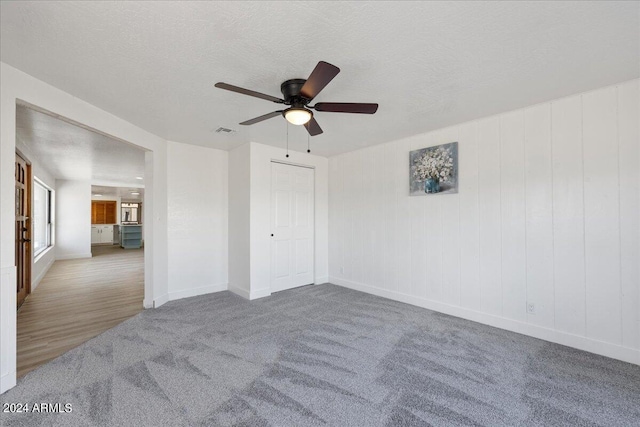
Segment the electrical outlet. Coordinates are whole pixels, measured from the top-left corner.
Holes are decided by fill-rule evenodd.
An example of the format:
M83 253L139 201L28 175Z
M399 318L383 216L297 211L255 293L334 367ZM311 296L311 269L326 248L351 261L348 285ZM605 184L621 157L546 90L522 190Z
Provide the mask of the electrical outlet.
M340 268L340 273L343 274L344 274L344 268L342 265Z
M530 314L535 315L536 313L535 308L535 304L533 303L527 303L527 313Z

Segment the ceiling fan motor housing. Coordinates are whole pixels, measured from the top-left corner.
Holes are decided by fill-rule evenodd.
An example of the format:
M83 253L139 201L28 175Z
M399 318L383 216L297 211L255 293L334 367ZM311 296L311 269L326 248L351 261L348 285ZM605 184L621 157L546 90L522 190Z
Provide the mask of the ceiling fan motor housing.
M306 105L309 101L299 95L302 88L306 81L305 79L291 79L286 81L281 84L281 91L285 100L285 104L290 105L297 107L302 107Z

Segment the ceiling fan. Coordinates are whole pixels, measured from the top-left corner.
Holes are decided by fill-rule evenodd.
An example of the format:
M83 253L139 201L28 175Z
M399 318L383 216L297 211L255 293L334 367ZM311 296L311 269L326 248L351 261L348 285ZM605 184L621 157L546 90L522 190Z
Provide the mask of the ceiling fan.
M311 137L323 133L310 108L322 112L373 114L377 111L378 104L372 103L345 103L321 102L314 105L308 105L340 71L338 67L320 60L308 79L291 79L282 83L280 88L284 99L220 82L215 84L215 87L267 100L280 104L288 105L290 107L283 110L278 110L240 123L240 125L250 125L281 115L290 123L296 125L304 125Z

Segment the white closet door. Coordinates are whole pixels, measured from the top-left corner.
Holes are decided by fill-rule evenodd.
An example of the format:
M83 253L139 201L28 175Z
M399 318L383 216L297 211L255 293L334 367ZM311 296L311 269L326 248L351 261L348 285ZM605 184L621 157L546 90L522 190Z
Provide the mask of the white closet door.
M281 164L273 162L272 167L271 206L272 241L271 250L271 291L275 292L313 283L314 259L314 169Z

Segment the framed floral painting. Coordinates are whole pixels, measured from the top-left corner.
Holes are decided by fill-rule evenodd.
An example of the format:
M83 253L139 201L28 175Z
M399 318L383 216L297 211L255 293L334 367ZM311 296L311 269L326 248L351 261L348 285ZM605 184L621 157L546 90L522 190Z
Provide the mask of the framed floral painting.
M413 196L433 194L449 194L458 192L458 142L451 143L415 150L410 152L410 195Z

